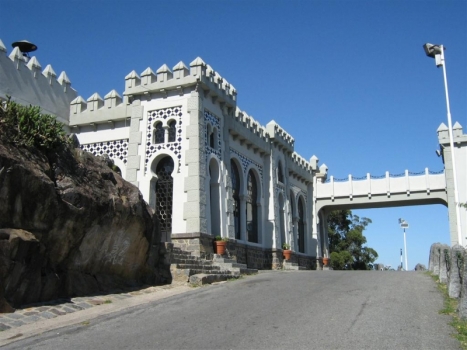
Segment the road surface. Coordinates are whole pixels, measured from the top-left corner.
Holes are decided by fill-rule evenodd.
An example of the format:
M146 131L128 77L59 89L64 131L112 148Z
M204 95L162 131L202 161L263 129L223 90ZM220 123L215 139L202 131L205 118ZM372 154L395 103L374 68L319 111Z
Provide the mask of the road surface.
M415 272L344 271L263 272L235 281L204 287L195 288L185 293L144 305L137 306L114 314L106 315L7 345L4 349L62 349L252 349L447 349L459 349L459 343L450 335L454 330L448 325L450 317L437 313L443 306L443 299L436 286L429 276Z

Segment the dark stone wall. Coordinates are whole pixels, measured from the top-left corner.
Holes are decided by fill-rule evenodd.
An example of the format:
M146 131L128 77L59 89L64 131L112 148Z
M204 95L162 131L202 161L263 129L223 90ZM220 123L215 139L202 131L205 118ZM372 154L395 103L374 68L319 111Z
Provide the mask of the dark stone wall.
M235 260L239 263L245 264L250 268L261 269L259 270L281 269L284 261L281 249L271 249L250 245L232 240L229 240L227 244L227 256ZM214 237L206 234L198 233L190 234L172 234L172 244L182 250L191 252L194 255L204 259L211 260L214 253L213 241ZM317 269L317 259L316 257L294 252L292 256L291 262L296 263L300 266L313 270Z

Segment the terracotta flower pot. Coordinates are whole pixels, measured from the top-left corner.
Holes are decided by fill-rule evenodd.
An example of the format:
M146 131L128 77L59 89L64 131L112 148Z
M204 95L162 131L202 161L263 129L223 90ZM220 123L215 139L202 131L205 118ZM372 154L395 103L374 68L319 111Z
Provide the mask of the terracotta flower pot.
M215 253L219 255L224 255L226 250L227 242L225 241L214 241Z
M291 260L292 251L290 250L283 250L283 255L285 260Z
M329 266L329 263L330 259L326 257L323 257L323 266Z

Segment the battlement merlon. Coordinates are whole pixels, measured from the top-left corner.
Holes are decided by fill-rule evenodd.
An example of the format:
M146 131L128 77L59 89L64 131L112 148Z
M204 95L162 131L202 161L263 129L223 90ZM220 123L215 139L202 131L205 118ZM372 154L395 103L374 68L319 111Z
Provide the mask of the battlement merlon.
M463 134L463 129L460 123L456 122L453 126L453 138L454 146L459 145L462 143L466 143L467 141L467 134ZM449 145L450 142L449 137L449 130L447 126L443 123L441 123L437 130L438 138L439 143L442 145Z
M125 78L125 88L124 95L133 98L140 95L157 94L161 94L166 97L169 91L175 91L181 94L184 88L191 87L198 89L198 91L203 91L205 97L211 96L221 103L224 103L227 108L236 108L236 97L237 93L234 87L230 84L216 72L199 57L190 63L190 69L181 61L171 69L164 63L154 74L152 69L148 67L140 76L134 71L130 72Z
M266 131L268 132L269 136L275 145L281 150L283 150L290 154L294 152L294 138L288 133L278 124L273 120L266 125Z
M115 90L112 90L102 99L98 93L95 93L86 100L79 96L70 103L70 127L97 124L110 123L123 120L130 116L126 115L131 113L131 108L129 108L122 98Z

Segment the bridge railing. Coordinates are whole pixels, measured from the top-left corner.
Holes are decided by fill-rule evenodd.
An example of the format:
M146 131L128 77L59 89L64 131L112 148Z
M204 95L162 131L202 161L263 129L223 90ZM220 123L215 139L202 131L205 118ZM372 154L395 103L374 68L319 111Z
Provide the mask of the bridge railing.
M341 197L368 196L370 199L372 195L380 195L384 194L388 196L398 193L405 193L409 196L411 192L425 192L428 194L433 190L444 190L446 186L444 171L436 172L432 172L427 168L422 173L412 173L407 170L401 174L393 175L388 172L383 176L373 176L368 173L364 178L356 178L351 175L346 179L335 179L332 175L326 183L318 183L317 194L317 198L330 198Z

